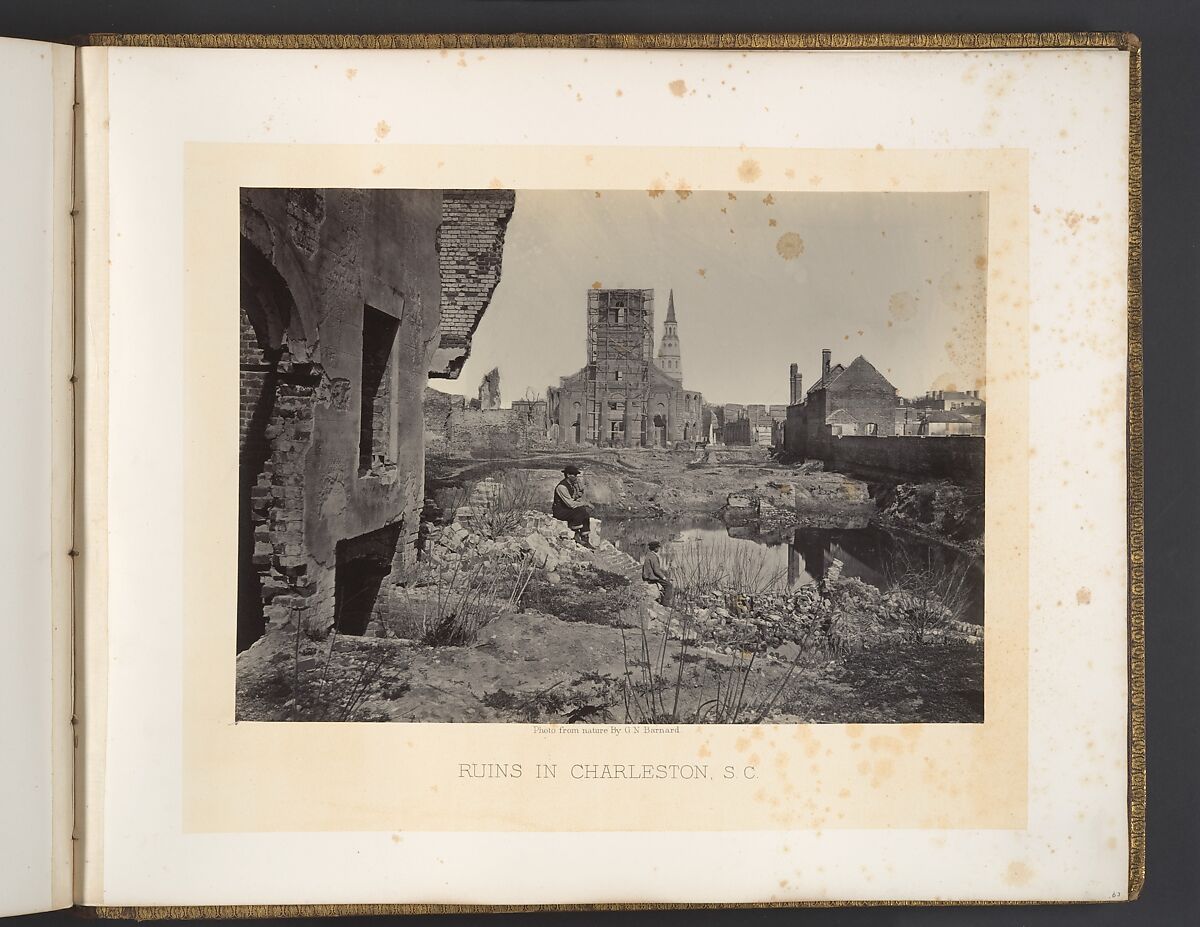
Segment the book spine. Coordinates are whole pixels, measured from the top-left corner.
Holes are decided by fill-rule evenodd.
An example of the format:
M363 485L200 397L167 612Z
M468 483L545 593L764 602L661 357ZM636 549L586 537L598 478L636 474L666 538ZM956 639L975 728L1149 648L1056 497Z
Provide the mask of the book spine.
M74 329L75 445L76 449L74 525L75 759L74 897L78 904L102 903L103 808L107 702L107 619L108 299L108 55L102 49L82 49L78 51L75 132L75 298Z

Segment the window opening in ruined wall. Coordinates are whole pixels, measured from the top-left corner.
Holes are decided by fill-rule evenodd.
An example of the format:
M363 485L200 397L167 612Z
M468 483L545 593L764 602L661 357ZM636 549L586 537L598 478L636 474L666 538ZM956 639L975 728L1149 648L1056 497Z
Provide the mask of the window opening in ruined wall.
M359 466L360 475L394 466L396 455L395 443L396 429L393 419L395 404L393 400L396 369L394 358L399 320L370 306L364 306L362 333L361 394L360 419Z

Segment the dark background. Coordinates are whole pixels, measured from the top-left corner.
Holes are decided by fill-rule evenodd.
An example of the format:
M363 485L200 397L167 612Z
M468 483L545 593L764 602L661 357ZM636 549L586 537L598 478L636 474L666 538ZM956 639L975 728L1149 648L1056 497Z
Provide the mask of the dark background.
M1200 654L1194 591L1200 563L1191 533L1198 516L1195 478L1200 470L1200 312L1198 100L1200 96L1200 3L1162 0L905 0L814 0L790 3L779 0L612 0L440 0L130 0L126 2L5 0L0 5L0 34L54 41L93 31L365 33L380 32L902 32L1132 31L1142 38L1144 90L1144 290L1145 320L1148 779L1148 874L1141 900L1133 904L954 908L884 908L454 916L437 916L438 927L458 927L484 920L488 925L614 922L689 927L739 923L849 925L1029 925L1200 924L1200 813L1195 790L1200 702L1195 682ZM18 919L12 923L69 923L76 915L62 913ZM348 859L311 860L313 867L353 865ZM605 870L603 859L580 859L580 865Z

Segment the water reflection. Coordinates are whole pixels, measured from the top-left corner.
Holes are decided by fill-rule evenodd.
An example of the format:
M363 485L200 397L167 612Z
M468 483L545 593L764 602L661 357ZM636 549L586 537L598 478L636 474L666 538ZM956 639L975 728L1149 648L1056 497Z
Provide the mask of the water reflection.
M720 519L710 516L690 516L671 519L611 519L603 523L602 535L636 559L644 557L651 539L666 543L677 552L688 544L707 544L732 559L751 551L753 556L764 560L769 572L786 580L789 589L825 579L832 570L840 570L841 577L855 577L880 589L889 587L889 573L898 561L938 567L952 567L966 571L967 612L963 620L983 625L983 561L942 544L911 535L894 533L877 526L846 528L801 528L790 537L763 538L744 529L727 529Z

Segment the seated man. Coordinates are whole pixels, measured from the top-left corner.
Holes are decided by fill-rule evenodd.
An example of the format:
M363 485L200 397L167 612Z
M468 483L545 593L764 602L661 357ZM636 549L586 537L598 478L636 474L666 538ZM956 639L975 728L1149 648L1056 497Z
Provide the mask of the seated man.
M590 541L591 510L584 500L584 491L579 468L572 464L563 469L564 479L557 484L554 493L552 507L553 518L566 522L574 531L576 542L589 549L594 549Z
M673 586L662 563L658 553L661 547L660 541L651 541L648 545L649 550L643 562L643 578L645 582L658 585L661 590L660 602L664 605L670 605L673 600Z

